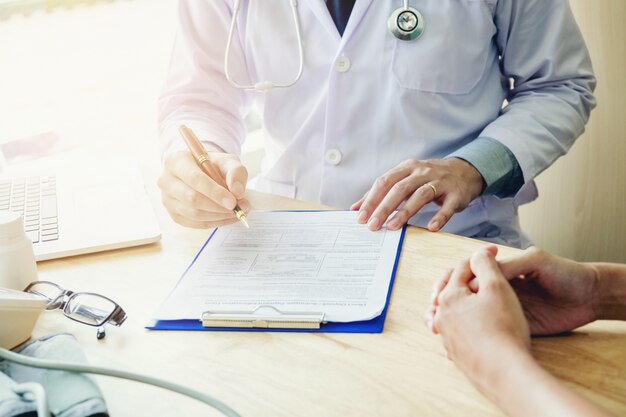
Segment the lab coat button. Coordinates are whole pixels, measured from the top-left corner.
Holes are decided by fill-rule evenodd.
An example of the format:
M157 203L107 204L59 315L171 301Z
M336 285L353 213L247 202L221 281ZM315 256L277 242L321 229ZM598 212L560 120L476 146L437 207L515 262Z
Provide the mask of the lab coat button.
M333 165L337 165L341 162L342 158L342 155L340 151L336 149L331 149L327 151L325 155L325 159L327 163Z
M338 72L343 73L349 71L351 65L350 60L346 57L342 55L337 60L335 64L335 67Z

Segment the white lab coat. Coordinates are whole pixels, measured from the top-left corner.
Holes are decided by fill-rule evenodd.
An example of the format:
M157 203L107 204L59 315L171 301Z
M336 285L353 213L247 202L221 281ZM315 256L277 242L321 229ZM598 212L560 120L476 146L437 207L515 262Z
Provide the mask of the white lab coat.
M410 4L422 12L427 26L421 39L410 41L397 40L387 29L387 18L404 2L387 0L357 0L342 38L338 33L323 0L302 0L297 3L303 37L305 68L299 83L289 88L264 92L243 92L232 87L224 77L224 54L233 3L221 0L180 0L180 28L174 48L169 76L159 103L160 132L164 153L183 146L176 129L182 123L189 124L209 147L238 155L246 133L243 119L253 104L261 111L265 138L265 154L261 174L249 184L254 189L346 209L361 197L381 174L407 159L442 158L480 136L496 139L512 150L524 174L525 184L517 195L504 198L480 196L464 211L455 215L443 230L516 246L527 246L517 220L517 206L537 197L533 178L569 149L584 127L594 103L592 93L595 83L588 54L566 0L412 0ZM228 66L234 79L243 85L259 81L290 82L298 69L297 42L288 0L243 0ZM424 226L439 207L431 203L409 221Z

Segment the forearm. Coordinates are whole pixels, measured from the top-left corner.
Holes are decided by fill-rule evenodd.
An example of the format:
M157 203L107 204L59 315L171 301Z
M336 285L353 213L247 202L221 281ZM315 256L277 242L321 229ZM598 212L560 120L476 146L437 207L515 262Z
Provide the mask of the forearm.
M567 0L525 0L521 1L500 1L497 5L496 23L498 28L496 40L501 52L501 65L503 76L515 81L507 96L508 105L503 108L500 116L487 126L478 136L497 139L512 152L521 168L526 182L534 178L560 156L566 153L583 131L591 110L595 105L593 94L596 82L588 52Z
M166 155L186 148L178 131L181 124L188 125L203 143L206 148L212 151L238 154L246 133L243 115L249 105L247 95L229 84L224 73L224 58L231 13L231 7L226 0L206 2L179 2L179 27L173 50L166 82L158 101L158 118L161 147ZM231 58L232 70L238 79L246 79L244 56L235 52Z
M595 314L597 319L610 320L626 320L626 265L613 264L607 263L591 263L590 266L595 270L597 282L593 305Z
M529 352L508 352L498 359L501 369L493 372L477 384L481 391L510 417L525 417L529 416L542 417L554 416L585 417L607 417L611 415L566 387L553 376L538 365Z

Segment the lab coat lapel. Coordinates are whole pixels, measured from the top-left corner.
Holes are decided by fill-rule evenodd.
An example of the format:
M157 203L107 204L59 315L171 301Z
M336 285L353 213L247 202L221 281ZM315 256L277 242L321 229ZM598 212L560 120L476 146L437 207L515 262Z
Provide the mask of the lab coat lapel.
M325 0L310 0L303 2L299 2L299 4L307 4L325 30L329 32L334 39L339 43L341 41L341 37L333 21L327 8Z
M342 43L346 43L349 39L356 31L356 30L363 19L371 4L373 0L356 0L342 38Z

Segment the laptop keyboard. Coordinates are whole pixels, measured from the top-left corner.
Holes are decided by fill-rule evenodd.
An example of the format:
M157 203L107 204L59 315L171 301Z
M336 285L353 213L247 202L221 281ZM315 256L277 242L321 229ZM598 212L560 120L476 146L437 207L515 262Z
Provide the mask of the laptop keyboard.
M5 211L18 212L23 216L26 234L34 243L52 241L59 239L56 180L56 176L43 176L39 177L28 177L4 179L0 179L0 212Z

